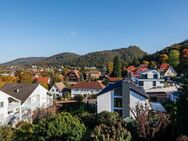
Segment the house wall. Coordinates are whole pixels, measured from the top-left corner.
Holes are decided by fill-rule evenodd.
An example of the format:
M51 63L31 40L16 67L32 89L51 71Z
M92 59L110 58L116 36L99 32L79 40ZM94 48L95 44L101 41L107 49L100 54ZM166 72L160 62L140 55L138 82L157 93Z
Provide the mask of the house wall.
M171 77L173 77L177 75L177 74L174 69L173 70L170 66L169 69L165 72L164 76Z
M48 90L46 90L43 86L39 85L28 98L22 105L22 108L28 108L32 111L36 110L38 108L43 108L47 107L47 105L51 103L48 103L47 102L47 97L48 99L47 94ZM52 102L51 104L52 105Z
M3 102L3 107L0 107L0 125L7 124L8 124L9 120L10 121L14 116L16 120L18 121L22 120L21 119L20 111L21 101L18 101L14 99L16 101L14 102L9 103L9 102L8 98L12 98L13 99L12 97L5 93L1 91L0 92L0 102Z
M113 112L112 107L112 100L113 102L112 97L112 92L111 91L104 94L97 96L97 113L102 113L100 112L106 111Z
M130 93L130 107L128 108L134 109L135 107L138 103L144 105L144 107L147 102L148 104L148 100L144 97L131 90ZM130 116L134 118L133 114L130 109Z
M49 92L55 95L57 95L62 96L62 92L60 92L54 85L50 90Z
M0 123L3 124L6 122L6 118L8 115L8 96L4 94L4 93L0 91L0 102L3 102L4 104L5 105L1 108L0 109Z
M164 87L164 83L159 82L161 81L150 80L152 81L148 80L144 81L143 79L143 87L145 89L150 89L156 87ZM156 86L153 86L153 81L157 82L156 83ZM141 81L142 81L142 80L138 80Z
M72 96L77 95L91 94L97 94L102 90L92 89L71 89L71 92Z

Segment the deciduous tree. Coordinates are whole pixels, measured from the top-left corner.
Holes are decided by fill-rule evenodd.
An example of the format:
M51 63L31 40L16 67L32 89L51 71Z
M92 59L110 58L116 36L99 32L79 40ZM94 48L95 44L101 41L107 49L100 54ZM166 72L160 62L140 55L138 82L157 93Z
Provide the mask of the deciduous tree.
M179 59L180 53L178 50L171 50L169 53L169 60L168 60L170 65L174 66L172 67L177 67L179 63Z

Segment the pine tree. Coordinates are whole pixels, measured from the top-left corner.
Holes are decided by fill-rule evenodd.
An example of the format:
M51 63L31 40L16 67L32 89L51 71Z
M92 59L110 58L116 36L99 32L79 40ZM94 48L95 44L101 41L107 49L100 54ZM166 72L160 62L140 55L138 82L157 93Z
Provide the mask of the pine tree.
M116 77L121 77L121 65L122 67L120 59L118 56L115 56L113 62L113 76Z

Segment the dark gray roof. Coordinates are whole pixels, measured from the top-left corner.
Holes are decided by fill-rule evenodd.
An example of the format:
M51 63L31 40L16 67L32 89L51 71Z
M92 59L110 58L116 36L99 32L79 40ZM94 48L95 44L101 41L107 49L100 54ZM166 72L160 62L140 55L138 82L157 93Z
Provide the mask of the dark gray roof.
M131 81L126 79L126 80L117 81L116 83L110 84L100 92L97 96L101 95L110 91L117 88L122 87L122 83L128 82L129 84L129 86L130 90L131 90L141 95L142 96L146 97L147 99L148 97L148 96L145 92L143 88L138 85L137 85Z
M26 84L18 83L12 84L14 83L8 83L10 84L5 84L0 90L11 96L16 98L17 99L21 100L22 105L33 92L38 86L40 84Z

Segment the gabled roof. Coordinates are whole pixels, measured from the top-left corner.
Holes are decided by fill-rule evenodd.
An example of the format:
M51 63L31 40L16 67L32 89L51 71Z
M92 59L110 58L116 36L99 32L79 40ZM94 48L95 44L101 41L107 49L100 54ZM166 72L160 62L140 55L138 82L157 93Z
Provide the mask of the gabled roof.
M56 88L57 88L61 91L66 87L63 82L58 82L60 83L56 83L54 84Z
M11 96L16 98L17 99L21 100L21 104L23 104L27 99L34 91L39 85L40 84L27 84L17 83L13 84L9 83L10 84L5 84L0 90Z
M75 74L77 78L80 78L80 74L79 70L70 70L67 74L68 76L72 74L73 72Z
M72 87L72 88L77 89L102 89L106 86L101 83L102 82L96 81L92 81L90 82L79 82Z
M123 80L119 81L113 84L110 84L98 94L98 96L113 90L117 88L122 87L122 83L129 83L129 86L130 90L131 90L139 94L144 97L148 98L148 96L145 92L143 88L137 85L129 80Z

